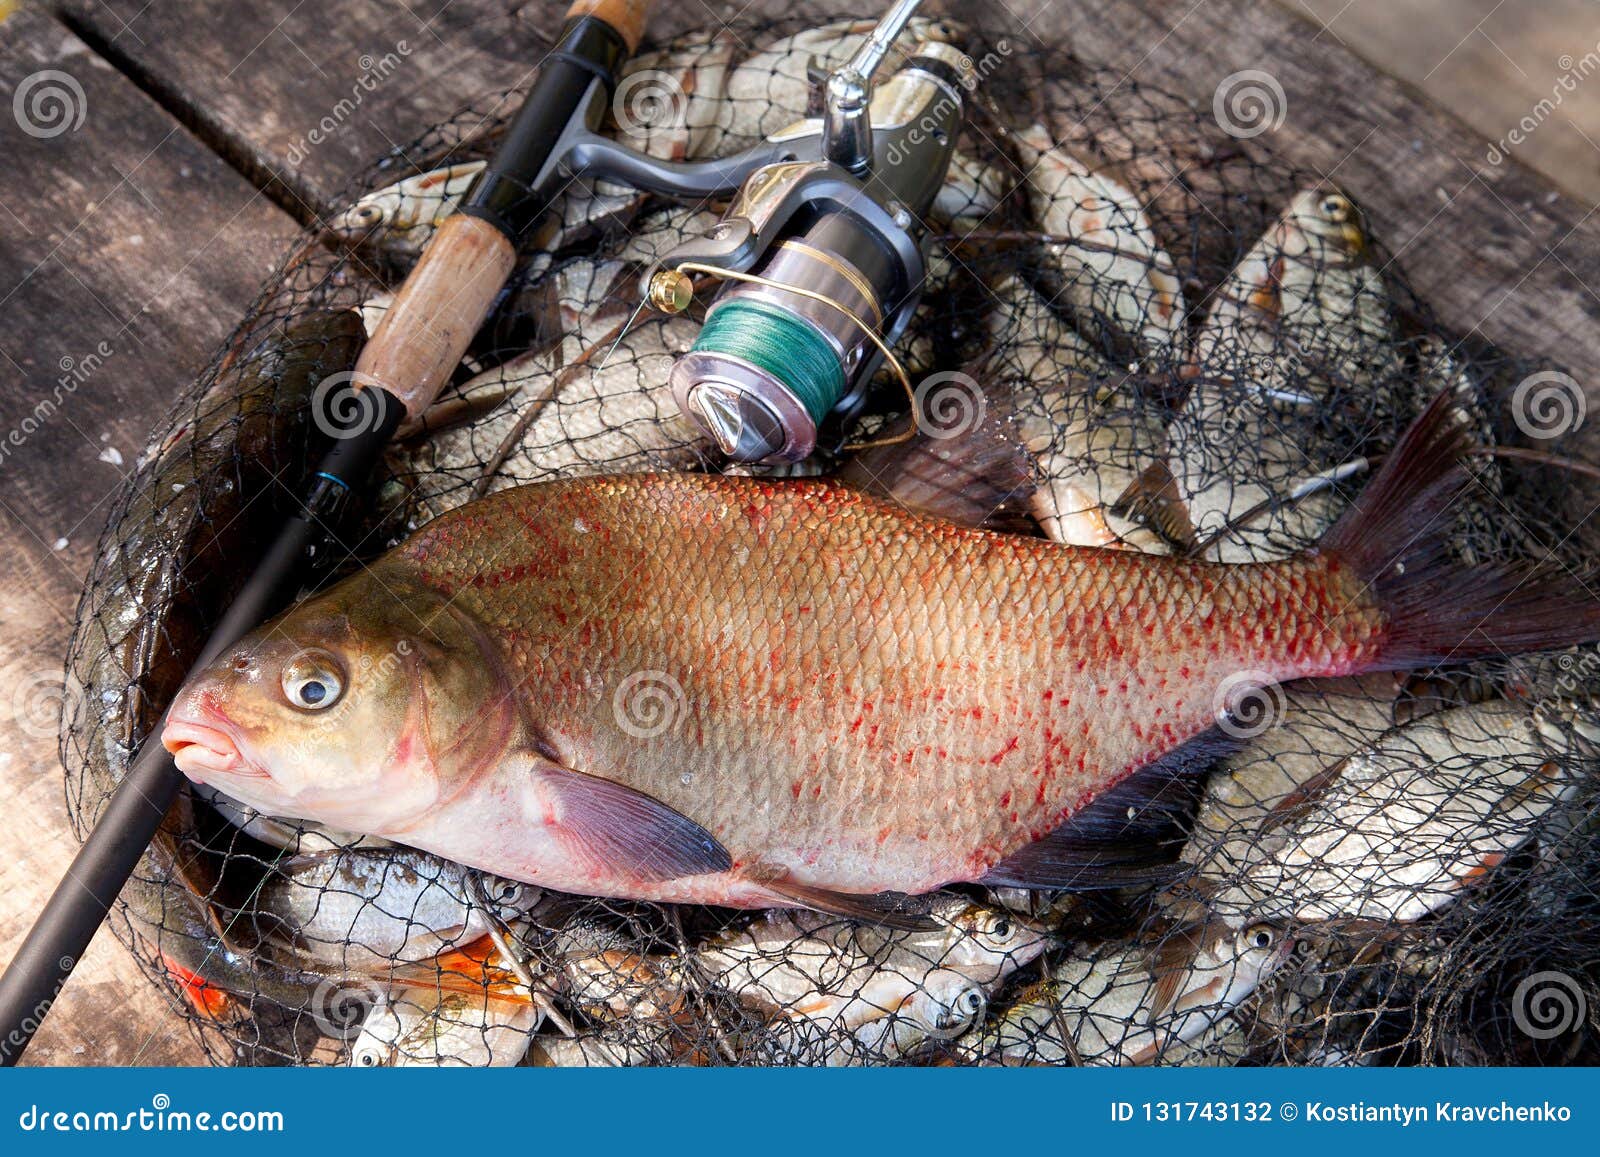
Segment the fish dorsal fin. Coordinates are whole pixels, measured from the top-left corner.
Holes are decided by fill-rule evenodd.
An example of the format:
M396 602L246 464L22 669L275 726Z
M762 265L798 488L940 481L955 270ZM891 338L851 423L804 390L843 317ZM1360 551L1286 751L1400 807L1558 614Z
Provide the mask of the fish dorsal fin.
M911 437L867 448L854 455L839 473L839 481L874 496L893 500L914 512L971 527L981 526L1009 501L1026 498L1033 490L1031 465L1014 429L1009 408L979 383L980 368L969 373L953 374L941 385L936 377L926 379L919 391L921 416L914 425L903 419L898 430Z
M551 803L550 831L579 862L603 875L620 871L642 881L662 881L726 871L732 867L732 856L708 830L651 796L605 778L567 768L529 751L517 755Z

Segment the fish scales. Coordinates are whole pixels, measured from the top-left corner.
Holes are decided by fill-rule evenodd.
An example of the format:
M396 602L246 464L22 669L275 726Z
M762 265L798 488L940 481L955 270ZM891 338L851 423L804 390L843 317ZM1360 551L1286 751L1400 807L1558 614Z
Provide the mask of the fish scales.
M1140 765L1213 722L1215 686L1245 665L1277 672L1358 663L1361 649L1326 632L1347 596L1330 577L1297 565L1277 577L1181 563L1155 567L920 520L841 488L655 477L562 483L482 504L425 530L373 572L380 585L390 569L413 572L504 641L508 667L527 695L536 686L543 717L563 721L549 738L578 768L629 776L629 785L700 821L737 856L751 821L791 835L796 861L834 878L876 864L862 884L922 890L944 882L928 876L928 842L946 838L971 850L960 872L976 875L1018 846L1044 835L1114 776ZM642 742L617 724L613 700L621 680L636 672L659 672L682 688L682 719L669 735ZM836 823L841 806L884 817L885 825L853 834Z

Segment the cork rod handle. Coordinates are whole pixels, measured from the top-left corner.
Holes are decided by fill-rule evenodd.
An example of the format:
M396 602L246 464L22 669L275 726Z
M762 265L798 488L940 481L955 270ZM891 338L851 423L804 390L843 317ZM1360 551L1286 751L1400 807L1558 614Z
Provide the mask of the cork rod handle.
M645 28L654 0L575 0L567 10L567 20L588 16L596 17L611 26L624 40L630 54L636 51L644 33Z
M381 385L400 401L412 419L420 417L450 377L513 270L517 253L512 243L499 229L476 217L455 214L444 221L359 356L354 380L360 385Z

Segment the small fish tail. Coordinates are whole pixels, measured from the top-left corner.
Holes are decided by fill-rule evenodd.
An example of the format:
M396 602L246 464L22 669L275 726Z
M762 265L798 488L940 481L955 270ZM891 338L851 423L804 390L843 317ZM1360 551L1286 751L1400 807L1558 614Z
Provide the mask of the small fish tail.
M1337 561L1362 589L1361 602L1378 606L1383 624L1380 649L1366 668L1400 670L1439 663L1554 648L1600 639L1600 601L1579 580L1550 566L1501 563L1467 567L1451 555L1448 542L1454 526L1449 510L1474 484L1466 462L1475 444L1451 394L1440 394L1410 426L1373 481L1320 543L1317 551Z

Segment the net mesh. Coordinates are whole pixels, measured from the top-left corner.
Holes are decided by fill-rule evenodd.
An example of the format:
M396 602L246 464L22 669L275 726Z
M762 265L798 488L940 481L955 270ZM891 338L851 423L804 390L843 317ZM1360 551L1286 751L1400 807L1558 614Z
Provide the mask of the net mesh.
M224 799L186 791L111 917L114 928L218 1064L1230 1064L1555 1063L1600 1060L1600 832L1595 795L1597 653L1582 649L1420 673L1247 688L1242 749L1212 766L1174 822L1175 873L1160 886L1070 895L959 888L926 900L934 931L904 932L801 912L747 913L559 896L396 846L254 814ZM897 352L918 380L939 374L1005 407L1038 484L1006 531L1234 561L1276 559L1317 540L1429 398L1447 391L1482 444L1562 450L1531 426L1523 382L1555 369L1440 330L1351 200L1172 97L1000 28L935 20L917 32L961 44L983 78L955 163L927 224L936 242L928 292ZM491 96L379 162L292 251L236 332L160 427L116 503L76 618L62 748L73 824L88 829L243 576L239 562L282 520L325 440L307 414L317 384L347 369L425 240L497 142L516 93ZM572 184L529 246L506 293L434 410L398 434L350 553L371 558L429 518L498 488L581 474L724 467L671 403L665 371L694 338L702 314L634 316L642 270L655 255L715 222L720 205L684 206L603 185ZM613 104L611 131L668 159L729 153L809 112L808 59L842 60L866 26L802 5L787 19L686 32L634 60ZM1530 557L1581 566L1587 481L1539 463L1483 459L1471 494L1453 510L1452 548L1468 561ZM861 430L892 420L905 397L887 375L872 390Z

